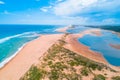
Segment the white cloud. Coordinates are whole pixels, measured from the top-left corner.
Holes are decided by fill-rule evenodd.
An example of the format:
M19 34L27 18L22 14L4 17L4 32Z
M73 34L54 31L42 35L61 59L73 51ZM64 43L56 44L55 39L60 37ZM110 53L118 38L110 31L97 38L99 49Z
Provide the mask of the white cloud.
M48 10L44 8L40 8L41 11L43 12L47 12Z
M105 19L101 22L105 23L109 24L107 23L112 24L116 22L116 19L112 18L107 18L109 19Z
M17 14L9 12L10 11L5 10L4 11L0 13L0 14L5 15L15 15L13 16L17 15Z
M71 24L75 25L73 24L86 24L89 20L89 18L85 17L67 17L63 16L65 17L57 18L54 20L53 19L52 17L50 21L54 21L52 23L57 24L63 24L67 25Z
M62 0L57 0L60 1L64 1Z
M47 11L53 7L51 6L47 6L49 7L43 7L39 9L44 12L49 12Z
M59 3L54 6L54 13L57 15L63 15L64 16L69 15L73 15L80 12L81 11L85 8L88 7L97 2L97 0L66 0L66 1Z
M48 23L49 21L50 25L51 23L53 24L62 25L60 24L64 25L62 24L67 25L74 24L72 25L77 24L82 24L80 25L85 24L87 24L85 23L89 20L87 18L79 17L61 17L63 18L58 19L60 18L54 19L49 19ZM47 22L47 21L46 20L46 22Z
M62 17L63 19L74 20L72 21L76 20L75 21L77 20L81 22L85 22L89 20L88 19L87 17L80 17L76 16L78 17Z
M60 2L64 0L59 0L56 2Z
M32 15L28 14L27 13L26 17L30 17Z
M9 13L6 9L3 13L4 14L10 14L10 11Z
M119 10L120 12L120 9L118 9L120 6L120 2L119 4L118 0L66 0L55 4L53 7L54 14L61 16L73 16L81 14L85 14L83 13L88 14L94 12L108 12L108 10L111 14L113 11L118 11Z
M0 4L6 4L2 1L0 1Z

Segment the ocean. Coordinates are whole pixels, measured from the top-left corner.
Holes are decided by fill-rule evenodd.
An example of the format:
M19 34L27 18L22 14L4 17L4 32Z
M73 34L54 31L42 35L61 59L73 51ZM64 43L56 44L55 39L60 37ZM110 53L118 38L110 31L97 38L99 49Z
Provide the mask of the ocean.
M57 28L63 27L65 26L53 25L0 25L0 68L2 67L18 53L26 43L39 37L41 33L42 34L53 34L60 33L55 31Z

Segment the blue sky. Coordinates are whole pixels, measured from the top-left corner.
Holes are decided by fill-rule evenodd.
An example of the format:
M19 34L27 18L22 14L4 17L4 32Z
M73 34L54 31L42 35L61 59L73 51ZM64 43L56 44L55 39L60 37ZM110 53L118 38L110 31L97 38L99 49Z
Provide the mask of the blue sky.
M116 24L116 25L120 24L120 0L0 0L0 24L85 24L89 25L94 24L98 25Z

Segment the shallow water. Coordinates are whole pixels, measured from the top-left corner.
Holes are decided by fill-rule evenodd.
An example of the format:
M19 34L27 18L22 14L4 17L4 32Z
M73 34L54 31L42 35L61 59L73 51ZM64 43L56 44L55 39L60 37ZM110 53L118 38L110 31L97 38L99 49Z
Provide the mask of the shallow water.
M92 28L88 27L80 26L75 26L72 28L67 30L67 32L72 33L79 33Z
M117 66L120 66L120 49L117 49L110 46L109 44L114 44L119 45L120 43L120 37L118 37L118 35L112 33L112 32L104 30L102 30L102 36L97 36L88 34L84 36L83 37L78 39L79 42L89 47L90 47L91 50L96 51L102 54L110 64Z

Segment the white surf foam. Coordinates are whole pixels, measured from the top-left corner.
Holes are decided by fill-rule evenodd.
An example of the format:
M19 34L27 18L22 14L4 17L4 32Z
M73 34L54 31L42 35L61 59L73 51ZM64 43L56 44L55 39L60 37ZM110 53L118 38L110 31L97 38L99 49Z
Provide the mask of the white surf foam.
M20 38L24 38L24 37L28 38L33 37L39 37L41 35L37 33L37 32L35 33L31 33L26 35L20 36Z
M35 36L33 37L37 36L35 37L40 36L40 35L35 32L24 32L26 33L19 34L12 36L1 39L0 38L0 43L2 43L13 38L17 37L31 37ZM12 58L14 58L17 54L28 42L27 42L24 44L19 48L18 49L13 55L7 58L0 63L0 68L4 67L6 63L7 64ZM33 36L33 34L34 34L34 35ZM30 35L31 35L32 36L30 36ZM34 38L34 40L35 40L35 39Z
M24 43L26 44L22 44L24 45L18 49L15 53L16 54L14 54L11 56L7 58L3 61L0 63L0 68L4 67L4 65L8 63L11 59L15 57L17 54L27 43Z
M0 39L0 44L5 42L13 38L19 37L25 35L31 34L35 34L35 32L26 32L24 33L15 35L7 37Z

